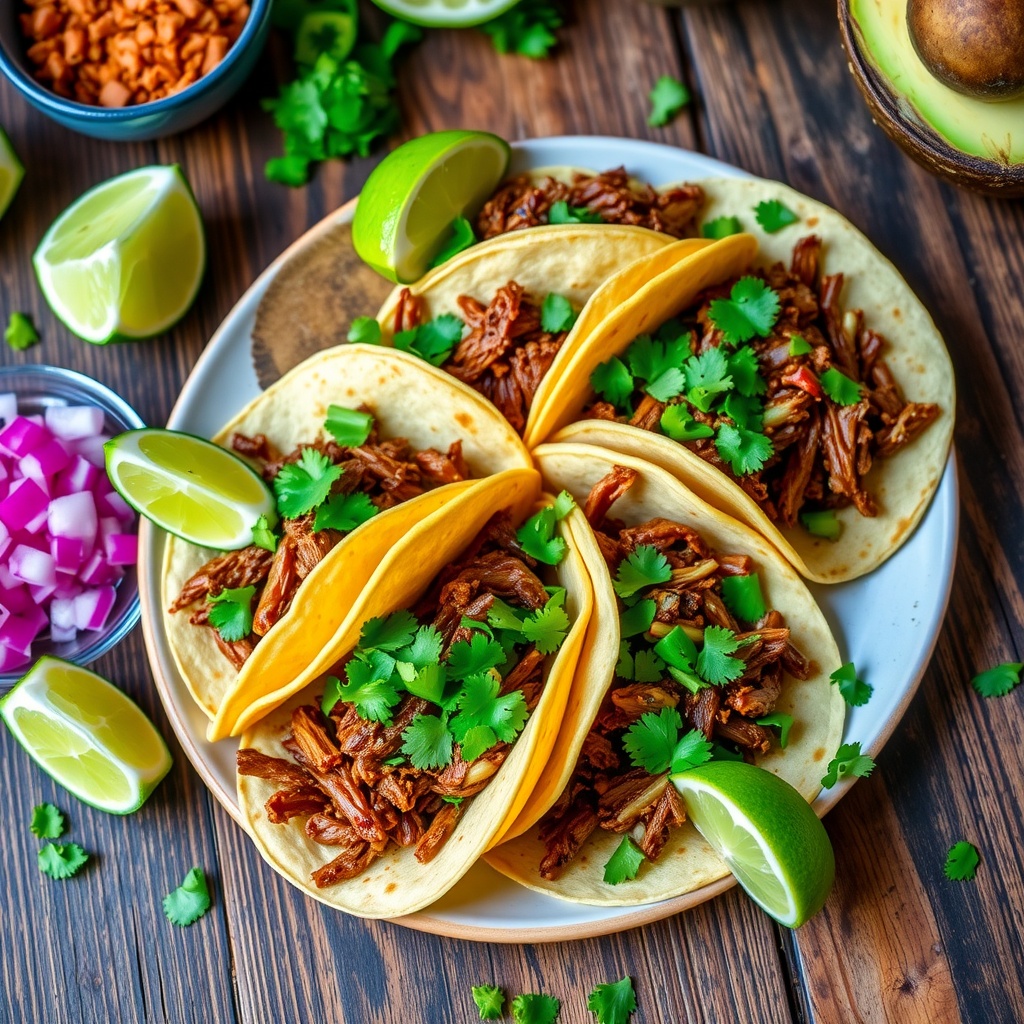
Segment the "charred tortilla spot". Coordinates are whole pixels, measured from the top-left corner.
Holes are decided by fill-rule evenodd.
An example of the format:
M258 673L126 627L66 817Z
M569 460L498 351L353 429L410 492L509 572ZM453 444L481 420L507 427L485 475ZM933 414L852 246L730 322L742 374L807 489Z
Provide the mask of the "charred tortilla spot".
M825 756L825 752L824 748L817 748L812 755L812 759L816 762L820 762Z

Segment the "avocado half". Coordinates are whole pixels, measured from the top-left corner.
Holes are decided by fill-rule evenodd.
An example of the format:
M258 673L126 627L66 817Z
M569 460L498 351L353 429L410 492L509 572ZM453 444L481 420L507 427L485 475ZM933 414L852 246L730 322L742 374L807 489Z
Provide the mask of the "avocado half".
M907 26L907 0L838 0L839 22L852 74L876 121L903 150L925 168L964 187L1002 197L1024 196L1024 97L996 103L964 95L939 82L924 65L913 46Z

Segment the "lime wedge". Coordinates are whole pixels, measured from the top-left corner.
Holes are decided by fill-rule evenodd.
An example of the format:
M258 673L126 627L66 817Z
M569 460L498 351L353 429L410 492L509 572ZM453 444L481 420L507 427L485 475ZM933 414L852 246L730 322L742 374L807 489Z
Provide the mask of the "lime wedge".
M124 815L138 809L172 766L172 758L163 739L141 709L119 689L89 670L50 656L41 658L0 702L0 716L25 750L47 774L79 799L105 812Z
M236 550L252 544L252 531L260 515L266 515L270 524L276 521L275 499L262 478L237 456L213 443L191 435L163 429L147 428L126 432L111 439L104 445L107 473L113 486L136 511L167 531L198 545L221 550Z
M10 205L19 187L24 175L24 168L13 148L12 143L1 126L0 128L0 218L4 214Z
M58 217L37 247L33 260L40 286L53 311L73 333L95 344L143 338L166 331L185 314L196 297L205 266L205 243L202 220L190 188L178 166L149 166L114 178L85 193Z
M353 244L359 256L382 275L393 281L409 282L422 277L449 234L452 221L459 215L474 215L500 182L507 167L510 151L507 142L491 133L455 130L433 133L407 142L386 156L370 175L360 195L353 223Z
M496 17L515 5L520 0L372 0L376 5L394 16L419 25L430 27L449 27L458 28L476 25Z
M718 852L749 896L779 923L795 929L822 908L834 882L834 857L828 834L810 806L795 788L771 773L744 762L712 762L671 777L684 801L690 818L709 844Z

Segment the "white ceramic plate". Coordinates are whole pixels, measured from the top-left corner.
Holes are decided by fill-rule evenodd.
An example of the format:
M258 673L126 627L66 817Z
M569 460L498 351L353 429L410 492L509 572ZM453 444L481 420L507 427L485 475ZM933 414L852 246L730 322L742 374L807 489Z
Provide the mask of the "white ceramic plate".
M833 629L841 651L875 687L871 701L848 714L844 739L861 741L863 750L876 754L888 738L917 688L933 649L949 597L957 540L958 498L954 460L951 456L936 496L913 536L890 560L866 577L836 586L812 588ZM403 925L430 932L485 941L530 942L580 938L614 932L662 918L695 905L731 887L731 877L670 901L633 908L599 908L564 902L522 888L482 864L475 866L451 892L422 913L399 919ZM351 216L354 204L346 205L311 230L262 274L227 317L190 375L167 426L208 437L260 392L251 357L251 334L257 307L268 285L290 253ZM237 741L209 744L205 738L207 718L194 703L177 671L161 627L159 581L165 536L144 521L140 533L140 585L144 634L158 689L173 727L187 755L215 796L237 820L234 761ZM604 168L624 164L633 175L657 185L705 177L750 175L702 155L652 143L601 137L562 137L514 143L512 172L554 164ZM849 787L848 781L822 794L814 806L820 815L833 806Z

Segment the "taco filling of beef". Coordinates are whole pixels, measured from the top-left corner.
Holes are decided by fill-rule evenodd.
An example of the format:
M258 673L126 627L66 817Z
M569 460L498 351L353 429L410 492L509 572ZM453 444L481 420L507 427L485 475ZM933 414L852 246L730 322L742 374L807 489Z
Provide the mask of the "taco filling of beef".
M565 541L556 535L556 523L573 504L566 495L515 530L508 512L495 514L466 551L434 580L416 607L365 623L358 646L339 668L340 677L328 677L321 703L298 706L291 714L291 731L283 744L294 760L269 756L249 747L237 752L237 772L281 785L264 805L270 822L284 827L293 817L305 817L304 832L314 842L337 849L337 856L311 874L320 889L360 875L390 844L412 848L418 862L429 863L454 831L470 799L489 786L544 692L548 656L557 651L570 627L563 588L544 586L538 560L557 565L565 551Z
M874 461L894 455L921 434L941 414L938 404L908 402L884 359L887 340L867 324L861 311L840 307L843 273L822 274L821 240L811 234L797 242L788 271L782 263L728 281L702 294L690 310L661 326L656 334L639 336L622 355L598 366L590 378L597 398L582 418L614 420L667 435L725 473L779 526L790 527L800 522L813 533L834 538L839 534L834 510L852 505L864 516L876 516L878 505L863 483Z
M231 448L255 462L275 492L280 528L262 519L253 526L253 545L212 558L187 579L168 611L175 614L197 604L188 621L197 627L211 629L220 652L239 670L260 640L287 611L301 583L345 535L380 512L442 485L470 479L459 441L453 442L446 453L433 449L414 451L403 438L380 439L371 413L331 405L324 428L334 439L319 438L284 455L262 433L251 437L236 432L231 438Z
M576 173L568 183L549 176L538 178L523 174L505 181L485 204L476 221L477 235L484 240L512 231L547 224L572 223L604 223L639 226L679 238L698 237L698 220L706 197L700 185L685 184L658 191L650 185L632 182L624 168L620 167L596 174Z
M657 861L673 830L685 822L685 807L668 776L716 757L755 761L777 742L785 747L791 717L774 711L786 678L810 679L813 667L793 645L782 612L766 608L756 568L749 556L711 550L695 529L661 518L628 527L607 515L609 508L636 482L637 471L617 466L592 488L584 510L611 571L620 609L621 644L613 681L585 741L571 780L539 826L545 849L539 874L554 881L595 830L602 829L625 836L605 871L605 880L613 884L635 877L644 860ZM769 726L780 728L778 740Z

